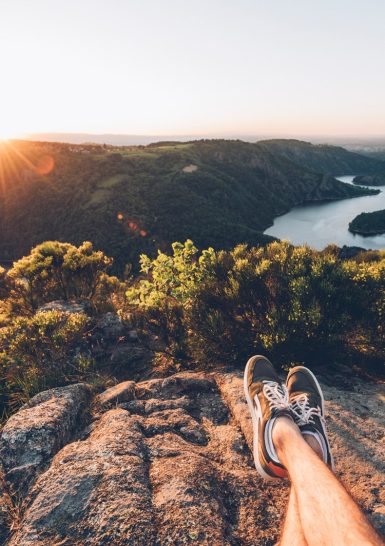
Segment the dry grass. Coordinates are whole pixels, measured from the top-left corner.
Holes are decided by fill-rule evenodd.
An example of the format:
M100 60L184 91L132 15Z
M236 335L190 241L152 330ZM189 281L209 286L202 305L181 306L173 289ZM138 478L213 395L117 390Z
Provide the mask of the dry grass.
M6 480L3 470L0 470L0 526L3 527L3 531L7 532L10 534L15 532L20 528L25 507L25 501L18 492L15 492Z

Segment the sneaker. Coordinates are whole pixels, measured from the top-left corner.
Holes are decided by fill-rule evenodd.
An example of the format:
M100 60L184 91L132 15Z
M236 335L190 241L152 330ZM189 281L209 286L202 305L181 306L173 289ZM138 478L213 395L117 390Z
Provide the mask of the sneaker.
M334 463L330 448L326 430L324 402L323 394L320 386L315 376L308 368L302 366L298 366L291 369L287 377L286 384L289 394L290 408L294 421L301 430L302 435L311 435L317 439L322 449L324 462L334 470Z
M270 361L262 356L254 356L247 362L244 374L244 390L249 409L252 417L253 431L253 455L256 468L262 478L267 479L283 478L288 476L286 469L280 462L275 451L272 439L272 430L276 417L284 415L291 418L287 388L282 385Z

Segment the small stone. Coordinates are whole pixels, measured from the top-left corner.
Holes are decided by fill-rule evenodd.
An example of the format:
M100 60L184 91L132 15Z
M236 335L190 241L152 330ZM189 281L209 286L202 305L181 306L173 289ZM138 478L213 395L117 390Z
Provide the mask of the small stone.
M129 341L134 342L138 341L138 334L136 330L130 330L128 333L128 337Z
M124 333L124 326L120 317L116 313L108 312L101 317L98 321L97 325L100 330L105 338L112 339L117 338Z
M64 312L70 314L81 313L85 314L89 308L89 303L80 301L73 301L55 300L40 306L37 311L38 313L52 311L57 311Z
M109 405L132 401L135 397L135 381L125 381L114 386L108 389L99 395L98 401L102 406Z

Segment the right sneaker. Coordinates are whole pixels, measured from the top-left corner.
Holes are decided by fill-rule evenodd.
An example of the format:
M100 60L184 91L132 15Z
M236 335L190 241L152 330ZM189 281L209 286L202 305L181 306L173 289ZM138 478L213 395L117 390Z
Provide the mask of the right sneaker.
M288 395L286 388L280 381L270 361L265 357L257 355L250 358L246 365L244 376L244 391L252 419L253 429L253 455L256 468L263 479L270 479L284 478L288 476L287 471L278 459L272 439L272 431L274 423L277 417L286 416L292 419L290 411Z
M325 420L324 397L320 386L315 376L308 368L301 366L297 366L290 370L287 377L286 385L289 395L290 408L292 416L295 422L303 435L310 435L317 439L322 450L324 462L334 470L334 461L332 456L327 434Z

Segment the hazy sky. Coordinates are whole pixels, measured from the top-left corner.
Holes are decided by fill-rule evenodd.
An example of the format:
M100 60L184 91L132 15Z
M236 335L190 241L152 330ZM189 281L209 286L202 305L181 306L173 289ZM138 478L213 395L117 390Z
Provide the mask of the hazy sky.
M29 132L76 132L154 134L224 134L237 133L377 135L385 133L385 2L376 0L170 0L0 0L0 137Z

